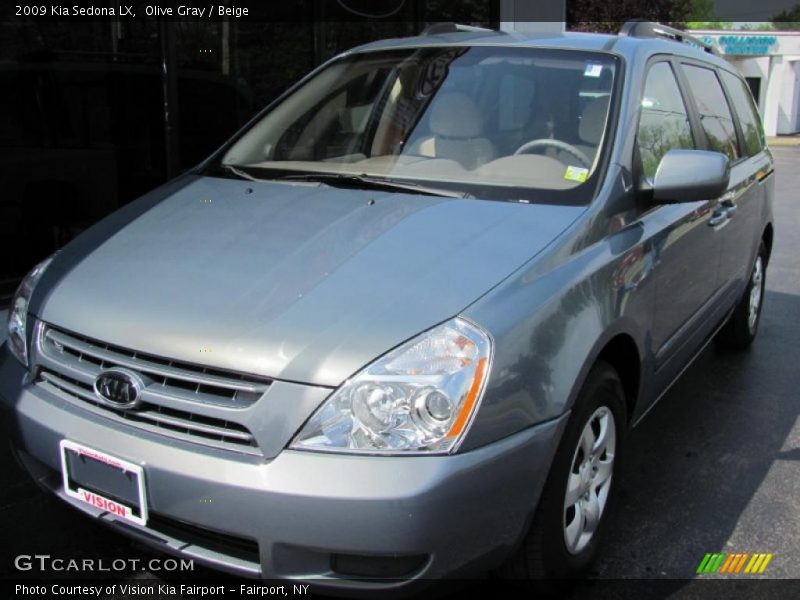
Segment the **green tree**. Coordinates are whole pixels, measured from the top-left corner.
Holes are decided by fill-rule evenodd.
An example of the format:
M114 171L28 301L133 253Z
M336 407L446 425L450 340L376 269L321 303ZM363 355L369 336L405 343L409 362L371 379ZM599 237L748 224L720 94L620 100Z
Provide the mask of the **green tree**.
M782 11L773 17L772 22L776 30L800 30L800 4L796 4L793 8Z
M741 30L748 31L770 31L775 29L774 23L769 22L760 22L754 25L752 24L744 24L741 28Z
M718 21L686 21L686 29L733 29L734 27L732 22Z
M690 0L689 11L687 18L688 21L708 22L713 21L716 17L714 10L714 4L713 0Z
M594 0L567 0L567 27L572 30L612 33L618 33L621 24L631 19L631 15L635 15L639 18L647 20L656 21L682 28L692 10L692 3L696 0L650 0L646 2L639 0L608 0L601 2Z
M686 22L687 29L732 29L734 25L730 22L716 20L717 16L714 10L714 0L690 0Z

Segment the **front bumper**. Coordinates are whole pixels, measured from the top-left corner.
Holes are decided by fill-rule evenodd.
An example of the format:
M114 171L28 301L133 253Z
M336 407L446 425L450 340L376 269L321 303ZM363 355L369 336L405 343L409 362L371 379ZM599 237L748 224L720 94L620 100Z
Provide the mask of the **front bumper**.
M27 371L0 349L0 402L9 409L12 437L23 463L36 479L73 506L165 552L195 559L202 564L251 577L302 579L337 588L398 587L419 579L432 579L495 566L511 551L523 532L539 495L566 418L545 423L481 448L452 456L410 457L377 457L328 454L284 450L271 460L232 457L227 453L196 449L132 429L86 413L38 387L26 385ZM59 443L64 437L144 466L151 520L146 527L121 522L112 515L67 497L61 488ZM337 571L337 557L418 557L411 572L389 579L357 577Z

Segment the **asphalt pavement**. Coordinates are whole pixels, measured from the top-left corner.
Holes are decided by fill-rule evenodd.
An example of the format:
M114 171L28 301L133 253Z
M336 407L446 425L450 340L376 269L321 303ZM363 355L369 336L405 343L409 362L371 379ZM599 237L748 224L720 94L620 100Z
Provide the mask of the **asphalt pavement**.
M800 339L800 205L797 200L800 187L800 147L776 147L775 243L766 283L767 291L759 336L749 353L725 354L710 346L628 439L627 458L619 473L619 502L610 518L608 534L591 577L600 580L641 579L669 579L676 598L704 583L697 580L724 577L719 575L694 575L705 553L764 552L774 555L762 578L800 578L800 424L798 418L800 375L797 346ZM18 469L6 451L0 454L3 484L0 488L0 534L5 542L0 553L0 576L13 574L13 558L20 554L47 554L64 557L147 557L158 556L41 493ZM592 587L577 589L573 597L593 597ZM136 572L128 579L157 578L158 573Z

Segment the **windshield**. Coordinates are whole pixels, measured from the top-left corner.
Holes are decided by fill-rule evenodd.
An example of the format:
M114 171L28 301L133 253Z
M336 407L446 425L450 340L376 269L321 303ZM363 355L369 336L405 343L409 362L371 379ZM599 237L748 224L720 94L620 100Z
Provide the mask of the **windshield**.
M427 47L352 54L332 63L279 102L228 149L221 164L240 168L262 179L314 173L370 176L471 192L478 196L535 199L542 190L564 194L587 186L600 163L617 63L612 55L579 51L491 47ZM592 194L579 194L587 202Z

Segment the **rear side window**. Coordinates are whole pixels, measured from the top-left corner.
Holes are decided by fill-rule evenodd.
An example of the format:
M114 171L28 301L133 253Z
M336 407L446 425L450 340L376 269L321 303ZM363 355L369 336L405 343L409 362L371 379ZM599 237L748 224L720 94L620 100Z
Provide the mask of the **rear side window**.
M760 121L750 90L740 78L729 72L721 71L721 76L728 91L744 135L745 149L748 156L752 156L759 153L763 148L763 135Z
M641 112L637 137L644 175L649 178L653 177L662 158L670 149L691 149L695 148L688 116L675 76L669 64L664 62L654 64L648 73L641 103Z
M738 144L732 115L719 81L714 71L709 69L690 65L683 65L690 89L695 100L703 129L706 135L711 150L726 154L732 162L739 157Z

